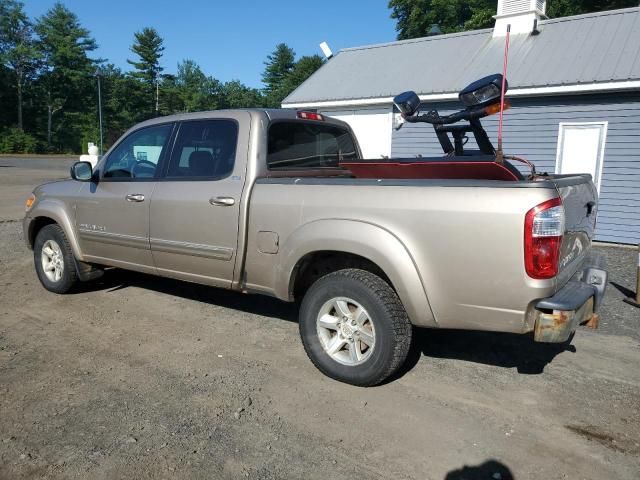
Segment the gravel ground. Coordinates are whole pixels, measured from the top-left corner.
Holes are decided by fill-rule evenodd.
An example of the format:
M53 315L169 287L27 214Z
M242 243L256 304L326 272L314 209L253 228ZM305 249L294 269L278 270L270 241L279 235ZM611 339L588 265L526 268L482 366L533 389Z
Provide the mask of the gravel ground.
M307 360L298 338L295 307L266 297L247 296L166 279L115 270L72 295L58 296L43 290L33 271L31 252L24 246L20 223L5 215L0 223L0 479L33 478L305 478L518 479L637 479L640 471L640 312L620 301L634 285L635 252L629 249L599 248L608 256L611 279L598 332L580 329L571 345L539 345L522 336L468 332L420 331L405 371L386 384L369 390L348 386L323 377ZM49 172L31 163L23 168L36 173L0 168L0 203L19 204L18 189L5 189L19 172L28 195L28 178L56 177L64 168Z
M596 247L597 251L605 255L608 263L609 284L603 304L602 317L600 331L609 334L625 335L640 341L640 310L622 301L626 297L635 298L637 267L639 251L634 248L604 247Z

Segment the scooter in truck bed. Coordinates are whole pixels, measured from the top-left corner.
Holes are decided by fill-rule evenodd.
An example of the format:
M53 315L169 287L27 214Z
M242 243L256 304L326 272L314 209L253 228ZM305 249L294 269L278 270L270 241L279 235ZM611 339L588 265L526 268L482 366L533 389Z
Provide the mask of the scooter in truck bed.
M535 166L523 158L512 156L505 157L501 150L497 151L482 125L481 119L501 112L511 105L503 99L508 87L508 83L502 74L494 74L473 82L459 93L459 98L465 109L442 117L436 109L420 115L421 100L414 91L407 91L395 97L393 101L403 120L396 129L401 129L405 123L425 123L433 125L438 140L445 156L428 159L392 159L385 161L342 162L341 164L359 178L422 178L477 179L515 181L524 179L523 175L510 161L516 161L527 165L530 171L529 178L533 180L536 176ZM469 140L468 134L472 134L479 150L469 150L464 148Z

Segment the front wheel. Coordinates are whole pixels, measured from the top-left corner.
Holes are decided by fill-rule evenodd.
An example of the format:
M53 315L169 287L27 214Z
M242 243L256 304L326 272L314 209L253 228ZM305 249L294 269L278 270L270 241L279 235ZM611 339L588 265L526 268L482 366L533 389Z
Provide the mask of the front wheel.
M61 294L66 293L78 282L78 277L74 260L73 253L64 232L60 226L56 224L51 224L44 227L38 232L34 244L34 261L37 274L42 285L48 290L52 292Z
M411 342L412 328L406 312L394 290L381 278L367 271L356 269L345 269L326 275L314 283L304 296L300 311L299 325L302 341L307 354L316 367L326 375L340 381L359 386L372 386L380 383L397 371L406 359Z

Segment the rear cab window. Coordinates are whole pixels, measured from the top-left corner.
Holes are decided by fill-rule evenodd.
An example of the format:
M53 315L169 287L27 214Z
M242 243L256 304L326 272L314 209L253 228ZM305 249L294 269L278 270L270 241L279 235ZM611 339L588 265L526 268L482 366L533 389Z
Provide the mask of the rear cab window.
M335 125L325 123L306 121L276 121L270 125L268 133L268 146L267 165L270 170L338 168L341 161L354 160L358 158L358 153L352 135L348 129Z

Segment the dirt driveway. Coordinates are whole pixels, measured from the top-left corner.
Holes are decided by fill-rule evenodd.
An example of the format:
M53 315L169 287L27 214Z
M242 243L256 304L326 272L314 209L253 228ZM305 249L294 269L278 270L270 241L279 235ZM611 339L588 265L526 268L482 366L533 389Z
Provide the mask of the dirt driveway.
M337 383L319 374L307 359L298 338L295 307L268 298L248 296L121 271L110 271L101 281L69 296L57 296L42 289L33 271L31 253L23 244L21 224L6 217L0 220L0 478L129 478L390 479L636 479L640 478L640 312L621 303L621 289L631 288L634 251L606 248L618 288L609 287L601 332L579 331L572 346L539 346L520 336L438 331L420 331L408 368L395 380L376 388L362 389ZM0 202L17 202L18 189L8 190L16 174L23 183L27 174L19 167L0 168ZM41 171L34 178L61 175L58 170Z

